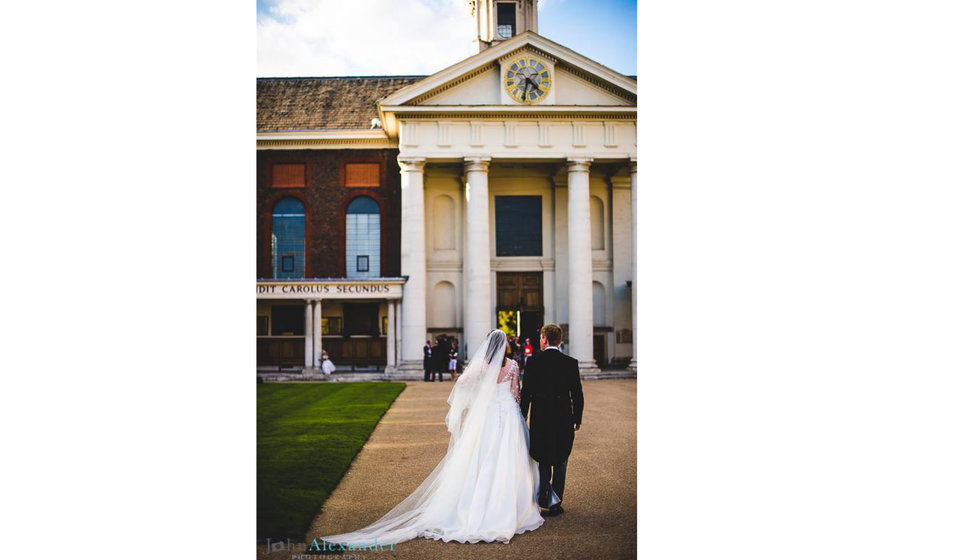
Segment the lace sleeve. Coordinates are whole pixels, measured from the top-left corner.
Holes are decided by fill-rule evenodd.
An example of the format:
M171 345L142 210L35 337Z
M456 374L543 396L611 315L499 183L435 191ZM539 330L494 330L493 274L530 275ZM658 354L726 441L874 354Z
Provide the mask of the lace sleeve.
M515 399L519 401L520 394L519 381L519 369L516 362L512 362L511 367L511 391L512 395Z

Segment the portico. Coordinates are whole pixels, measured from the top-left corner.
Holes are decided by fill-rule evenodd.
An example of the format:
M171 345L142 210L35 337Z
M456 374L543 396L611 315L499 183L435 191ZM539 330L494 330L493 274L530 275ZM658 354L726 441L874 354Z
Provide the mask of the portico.
M405 373L422 371L422 347L431 333L460 333L462 359L475 349L491 329L500 327L511 307L523 317L566 325L567 353L579 360L583 376L596 373L600 364L620 363L635 370L636 138L636 82L531 32L526 32L381 99L377 105L385 133L398 140L402 193L401 240L402 274L406 277L400 323L405 341L395 367ZM535 104L522 103L508 88L508 66L514 59L548 73L549 88ZM543 284L520 292L517 301L505 302L510 293L496 283L500 272L528 273L527 282ZM527 301L537 293L542 301Z

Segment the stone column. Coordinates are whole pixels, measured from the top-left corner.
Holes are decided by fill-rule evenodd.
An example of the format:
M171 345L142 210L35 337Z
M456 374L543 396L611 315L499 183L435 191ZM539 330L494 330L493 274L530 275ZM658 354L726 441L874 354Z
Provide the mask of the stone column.
M423 368L423 348L425 344L427 323L426 318L426 301L427 297L426 274L426 250L423 178L424 158L409 158L399 157L398 162L401 168L401 273L408 278L403 288L402 311L401 319L403 332L402 360L399 368L401 372L421 375Z
M305 355L304 364L306 370L314 367L313 348L313 299L307 299L305 309L305 328L304 332L305 342Z
M395 331L396 341L396 369L400 367L401 362L403 361L402 330L402 305L400 299L396 304L396 327Z
M396 363L395 358L396 321L395 310L395 304L394 300L388 300L387 330L386 337L386 348L387 362L385 374L389 375L394 372Z
M631 286L632 308L632 332L633 350L632 357L629 368L635 374L637 370L637 319L638 315L637 304L637 192L638 188L637 177L637 159L631 159L630 163L631 185L632 236L632 281Z
M319 367L322 349L322 313L321 300L316 298L313 302L313 363L314 367Z
M466 294L464 301L463 331L464 343L463 347L466 360L481 345L493 325L491 320L489 210L488 179L489 158L472 157L464 159L466 212L465 219L465 241L463 263Z
M589 156L568 159L568 264L569 276L568 280L569 354L579 361L580 374L593 374L598 372L593 355L593 300L592 287L593 277L592 266L590 194L589 170L592 160Z
M631 297L632 290L630 289L632 260L631 208L630 199L631 180L627 168L609 177L612 194L611 203L613 272L612 270L613 320L614 333L616 333L613 356L617 363L621 362L624 370L632 357L632 345L629 339L620 339L620 333L625 334L632 331Z

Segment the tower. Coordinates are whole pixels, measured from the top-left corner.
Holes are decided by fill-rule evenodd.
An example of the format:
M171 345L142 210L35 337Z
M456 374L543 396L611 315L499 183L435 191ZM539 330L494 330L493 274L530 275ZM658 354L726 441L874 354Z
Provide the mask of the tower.
M505 40L529 30L537 33L537 0L470 0L471 12L473 19L475 32L474 41L474 54L480 52Z

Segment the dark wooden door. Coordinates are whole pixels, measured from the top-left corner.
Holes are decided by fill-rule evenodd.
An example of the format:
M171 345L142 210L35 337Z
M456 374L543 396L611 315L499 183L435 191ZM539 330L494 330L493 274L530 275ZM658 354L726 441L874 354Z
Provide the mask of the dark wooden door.
M606 367L608 364L606 354L605 334L593 335L594 342L593 353L594 359L598 367Z
M519 318L510 324L522 341L526 338L530 338L533 346L537 347L538 333L541 328L544 310L543 303L543 272L497 272L497 301L498 319L501 315L500 312L514 311Z

